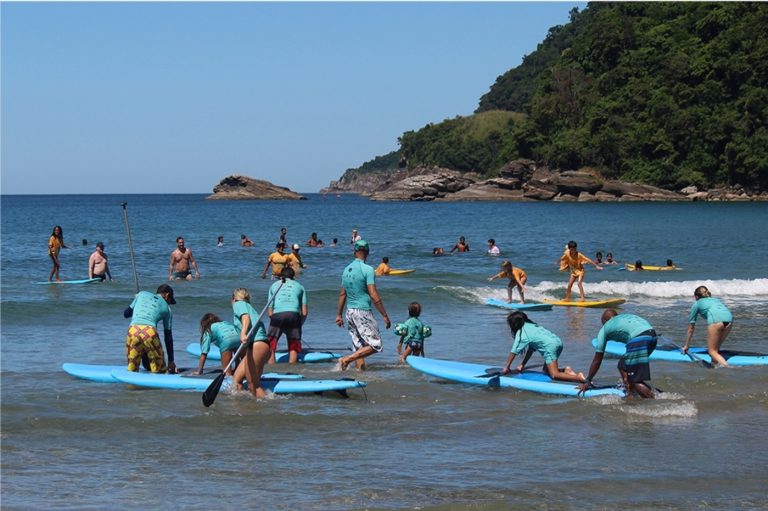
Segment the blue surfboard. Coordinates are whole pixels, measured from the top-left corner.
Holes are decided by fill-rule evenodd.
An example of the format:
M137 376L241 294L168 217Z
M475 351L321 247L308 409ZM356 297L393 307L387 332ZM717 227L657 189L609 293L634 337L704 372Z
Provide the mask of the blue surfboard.
M163 389L205 391L209 387L215 376L209 377L188 377L181 375L173 375L143 372L131 372L124 368L111 370L112 377L121 382L137 386ZM328 391L344 391L350 389L364 387L367 383L349 379L331 380L311 380L297 379L293 380L269 378L264 375L261 382L262 387L275 393L314 393ZM224 385L230 387L232 379L226 377Z
M720 353L725 358L729 365L736 366L745 366L768 365L768 354L753 353L728 350L721 350ZM655 361L684 362L688 363L697 362L687 355L682 353L678 347L669 345L659 344L649 358L650 360ZM623 356L626 351L626 344L615 341L607 341L605 353L614 356ZM690 347L689 352L706 363L711 364L711 358L705 347ZM592 344L594 348L597 344L597 339L593 339Z
M429 375L449 380L468 384L493 387L512 388L545 394L578 397L578 384L553 380L546 374L538 370L527 370L521 373L515 372L505 376L493 375L495 368L478 364L411 356L406 359L408 364L415 369ZM624 391L612 386L590 388L582 397L594 397L604 395L613 395L624 397Z
M306 350L298 353L298 363L305 363L331 362L342 357L343 355L329 351L314 351ZM201 354L201 348L199 343L189 343L186 348L187 353L198 358ZM221 354L218 346L212 345L207 357L208 360L221 360ZM289 351L277 351L275 354L276 363L288 363L289 359Z
M36 282L36 284L45 285L54 285L77 284L85 284L89 283L98 282L102 280L99 278L94 278L90 279L66 280L58 282L52 281L44 281Z
M124 369L127 371L125 365L102 365L90 364L64 363L61 368L69 374L75 377L92 381L104 383L117 383L118 381L111 374L113 370ZM294 379L302 379L304 375L287 373L265 373L262 377L267 378ZM209 369L197 379L207 377L209 382L218 375L222 371ZM193 371L196 369L184 369L180 368L179 371L183 373ZM153 374L146 371L142 368L138 374Z
M554 306L552 304L533 302L523 304L519 303L509 303L505 301L494 298L487 298L485 303L488 305L510 310L535 311L551 310Z

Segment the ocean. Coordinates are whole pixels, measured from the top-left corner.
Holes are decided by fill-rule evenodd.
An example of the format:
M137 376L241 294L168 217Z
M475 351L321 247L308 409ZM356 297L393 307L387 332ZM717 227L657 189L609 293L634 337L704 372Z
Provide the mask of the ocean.
M512 342L503 310L483 305L486 297L506 298L505 281L487 282L505 257L528 272L527 300L563 298L567 277L554 264L570 239L589 257L610 251L618 261L662 265L670 258L683 270L671 272L632 272L588 267L584 285L589 299L625 298L622 310L646 317L661 335L682 343L695 287L704 284L734 312L734 327L725 348L768 353L768 206L764 203L378 203L359 196L309 194L306 201L207 202L201 194L3 196L1 250L2 510L200 509L339 510L380 509L479 510L516 509L767 509L768 367L705 369L694 364L652 363L653 384L664 391L658 400L576 399L447 383L398 363L395 333L383 330L384 352L368 357L368 371L340 373L330 364L271 367L317 379L352 377L367 382L367 387L350 391L350 397L282 395L260 400L224 392L206 409L198 392L147 390L75 379L61 369L63 362L123 365L127 322L121 315L135 293L122 205L126 202L140 289L153 291L167 280L169 255L181 235L200 266L201 280L172 283L178 303L172 307L176 364L192 368L197 361L185 352L186 343L199 341L199 320L207 311L231 318L230 295L236 286L250 289L257 311L263 307L270 282L259 277L284 225L289 243L299 243L307 269L299 278L309 293L309 316L303 330L306 346L348 348L350 337L334 323L341 271L352 258L349 240L353 227L371 244L369 264L376 266L387 255L393 268L415 269L411 275L377 278L377 286L393 323L406 320L409 302L422 303L422 320L433 328L425 346L426 356L502 366ZM561 363L586 372L593 355L591 340L600 328L600 309L557 308L528 314L564 340ZM88 285L43 286L51 267L46 245L53 226L61 224L67 246L61 253L62 279L87 278L87 260L97 241L104 242L115 281ZM433 247L449 248L465 235L471 252L433 257ZM597 379L617 382L615 359L605 358ZM337 237L337 247L311 248L303 246L313 231L327 244ZM486 240L493 237L503 253L500 258L485 255ZM693 344L701 344L707 327L700 319ZM254 248L239 247L241 233L255 242Z

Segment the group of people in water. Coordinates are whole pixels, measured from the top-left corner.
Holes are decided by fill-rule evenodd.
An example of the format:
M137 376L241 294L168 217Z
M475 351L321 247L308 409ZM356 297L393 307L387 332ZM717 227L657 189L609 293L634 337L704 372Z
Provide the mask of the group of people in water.
M286 254L285 230L261 273L264 279L271 265L273 282L267 294L267 304L260 314L251 306L251 295L246 288L235 288L231 297L233 320L229 322L208 311L200 320L201 355L196 373L201 375L212 344L220 348L222 369L233 375L236 389L243 389L244 381L259 382L266 363L274 363L279 337L286 335L290 363L296 363L302 350L302 327L308 315L308 293L295 279L298 271L306 267L298 254L300 246L292 244L292 253ZM544 358L544 370L552 379L576 383L582 392L588 390L602 363L607 340L622 342L627 345L626 354L619 359L618 369L628 394L652 399L649 359L658 342L656 331L648 321L636 315L608 309L602 314L595 355L587 374L559 365L564 343L557 335L534 322L523 311L514 311L506 318L514 342L501 372L508 375L517 356L524 356L516 371L522 371L535 352ZM336 325L347 328L354 347L354 352L339 359L339 368L345 371L352 362L362 371L367 357L382 350L383 342L373 309L379 312L388 330L392 325L375 283L378 271L366 263L371 248L355 229L351 237L354 259L343 269L337 308ZM163 283L155 292L139 291L123 315L131 320L126 337L127 369L137 371L142 364L153 373L175 372L171 305L176 303L173 288ZM698 316L707 320L707 349L713 364L729 365L719 350L733 327L733 316L729 309L703 285L694 290L695 302L690 310L688 332L681 352L688 352ZM425 356L424 340L431 335L431 328L420 320L422 308L416 301L408 304L408 320L395 325L394 332L399 338L397 351L402 363L410 356ZM576 241L569 241L558 263L561 270L570 273L565 300L570 300L572 285L577 284L581 299L585 298L583 289L584 265L591 264L600 269L601 253L595 262L579 252ZM169 280L201 278L197 264L183 237L179 237L169 263ZM519 292L521 303L525 302L526 272L504 259L500 272L489 277L489 282L498 278L508 278L508 298L511 303L514 289ZM103 244L98 242L89 267L89 275L111 279ZM55 226L49 241L49 252L54 265L50 278L58 277L58 253L65 245L61 226ZM469 248L463 235L451 251L468 252ZM266 391L258 385L248 385L253 396L264 397ZM161 321L163 325L165 351L157 329ZM237 355L242 357L240 363L230 364ZM266 313L269 319L268 328L262 321ZM313 232L310 241L321 243ZM612 258L610 253L604 264L611 264ZM488 254L495 243L491 238Z

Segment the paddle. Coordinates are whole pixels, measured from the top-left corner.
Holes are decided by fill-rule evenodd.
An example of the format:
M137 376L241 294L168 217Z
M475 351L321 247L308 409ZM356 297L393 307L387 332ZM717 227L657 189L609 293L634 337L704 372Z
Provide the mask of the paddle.
M226 376L226 371L222 371L220 375L216 377L204 392L202 396L202 401L205 407L210 407L215 400ZM283 280L280 284L270 300L266 304L259 315L258 319L254 321L247 336L249 338L254 332L268 308L269 308L285 281ZM241 344L236 351L229 364L227 370L236 370L238 358L243 348L248 345L248 342ZM255 385L255 382L250 382L251 385Z
M128 221L127 210L127 202L122 203L124 221L127 235L129 251L131 259L135 288L135 293L139 293L139 284L138 277L135 260L134 253L132 245L132 240Z
M710 369L714 367L712 363L708 362L703 359L692 353L688 349L685 353L692 361L706 368ZM669 339L663 336L660 336L661 339L668 344L676 349L680 350L682 354L682 348L680 347Z

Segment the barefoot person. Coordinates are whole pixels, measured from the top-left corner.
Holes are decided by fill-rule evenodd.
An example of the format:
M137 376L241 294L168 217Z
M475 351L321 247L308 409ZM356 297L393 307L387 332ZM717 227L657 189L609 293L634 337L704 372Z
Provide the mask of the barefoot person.
M523 371L526 363L535 350L544 357L546 371L553 380L559 380L575 382L585 382L584 373L577 373L567 366L563 371L558 366L558 360L563 348L563 343L559 337L530 320L524 312L516 311L509 314L507 319L514 341L507 360L502 370L502 374L507 374L511 372L510 368L516 356L528 349L523 361L518 367L518 371Z
M560 271L569 271L570 275L567 287L565 301L571 301L571 290L575 281L578 285L581 301L585 301L585 295L583 287L583 281L585 272L583 264L586 263L594 265L596 269L601 270L603 268L577 250L577 242L570 240L567 245L564 253L561 257L558 262L560 266Z
M369 244L364 240L360 240L354 243L355 259L344 270L342 276L342 287L339 294L336 324L340 327L344 327L344 320L342 316L346 303L346 313L347 325L356 352L340 359L340 367L344 371L351 362L356 361L358 370L363 370L365 366L364 358L382 350L382 344L380 332L372 311L372 304L384 318L386 329L392 325L376 288L374 268L364 263L369 253Z
M170 259L168 280L180 280L184 279L189 280L193 278L190 267L194 270L195 279L200 279L199 269L190 248L185 247L184 237L178 237L176 240L177 244L177 248L171 252Z
M69 248L64 243L62 226L56 225L53 229L48 244L48 254L52 261L53 266L49 276L49 283L53 280L55 274L56 282L61 282L60 275L59 253L62 248Z
M594 356L585 382L580 385L580 393L586 392L592 385L592 380L599 370L603 359L607 341L611 340L626 344L626 352L619 361L618 366L627 397L636 393L644 398L654 398L652 387L645 382L651 378L649 359L657 344L657 336L655 330L649 322L639 316L631 314L620 314L614 309L607 309L602 315L601 320L602 326L597 335L597 343Z
M176 303L173 289L167 284L161 284L157 289L156 293L141 291L137 294L129 307L124 310L124 318L131 318L126 339L127 370L137 372L145 355L148 359L149 370L153 373L176 373L176 366L174 362L174 354L172 330L172 313L169 306ZM163 321L164 339L165 345L168 356L168 364L166 368L163 350L157 331L157 323Z
M281 273L281 281L273 283L268 292L268 314L270 318L268 337L271 353L268 363L275 363L275 354L280 336L285 334L287 340L289 353L289 363L294 364L298 362L298 356L302 349L301 341L302 337L302 326L308 315L307 293L304 287L298 282L294 280L295 272L292 267L286 266Z
M261 386L261 377L264 367L270 356L271 352L264 325L261 321L253 328L254 322L259 321L259 313L252 307L248 290L244 288L236 288L232 295L233 317L233 322L240 335L240 343L247 343L247 351L243 358L236 368L233 378L236 390L243 390L243 381L247 379L249 391L257 398L266 398L266 392Z
M89 258L89 279L99 278L102 282L108 278L111 282L112 278L108 263L108 257L104 251L104 245L101 241L96 244L96 249Z
M271 264L272 267L272 279L276 279L279 278L283 268L290 264L293 259L291 254L286 254L284 253L286 245L282 242L277 242L275 252L271 253L262 272L261 278L264 279Z
M691 308L686 339L681 351L687 353L695 328L696 318L700 315L706 319L708 324L707 331L707 348L713 364L728 366L727 361L719 352L723 343L729 334L733 326L733 316L730 310L718 299L712 297L710 292L706 286L698 286L694 292L695 302Z
M218 347L220 351L222 369L230 376L229 366L232 358L237 349L240 345L240 331L235 327L233 323L222 321L215 313L207 313L201 318L200 325L201 336L200 338L201 354L199 358L198 370L192 374L199 375L203 373L203 369L212 344Z
M512 303L513 297L513 291L516 287L520 293L521 303L525 304L524 295L524 287L527 281L527 276L524 270L513 266L509 260L504 260L501 265L501 271L497 274L488 278L489 282L497 278L507 278L508 280L507 288L508 298L508 303Z

